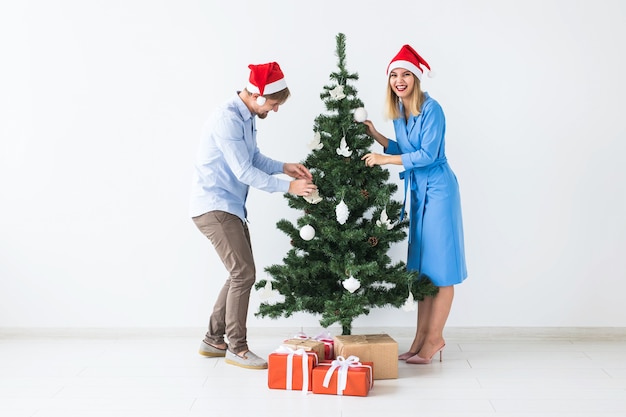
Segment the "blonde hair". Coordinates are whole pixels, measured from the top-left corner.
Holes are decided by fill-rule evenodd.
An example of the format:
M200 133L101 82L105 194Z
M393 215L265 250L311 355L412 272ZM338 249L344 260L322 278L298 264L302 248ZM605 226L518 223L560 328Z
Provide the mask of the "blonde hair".
M421 89L421 84L419 78L413 74L414 81L414 88L411 95L401 103L407 109L411 115L416 116L420 114L422 105L425 100L425 96ZM401 113L400 106L400 99L392 89L388 77L386 100L386 105L385 114L388 118L393 120L401 117L405 117L405 115Z

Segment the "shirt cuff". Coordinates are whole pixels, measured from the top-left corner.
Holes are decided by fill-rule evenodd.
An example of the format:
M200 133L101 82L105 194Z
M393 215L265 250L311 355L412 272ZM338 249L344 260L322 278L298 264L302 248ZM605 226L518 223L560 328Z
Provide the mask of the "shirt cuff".
M279 192L286 193L290 192L289 191L290 181L282 180L278 180L280 181L279 186Z

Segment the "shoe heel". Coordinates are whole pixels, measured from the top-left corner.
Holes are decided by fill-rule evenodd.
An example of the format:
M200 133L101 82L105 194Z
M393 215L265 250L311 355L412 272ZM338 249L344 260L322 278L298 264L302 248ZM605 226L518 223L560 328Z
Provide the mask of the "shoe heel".
M445 347L445 342L444 344L439 350L439 361L441 362L443 361L442 356L443 358L443 351Z

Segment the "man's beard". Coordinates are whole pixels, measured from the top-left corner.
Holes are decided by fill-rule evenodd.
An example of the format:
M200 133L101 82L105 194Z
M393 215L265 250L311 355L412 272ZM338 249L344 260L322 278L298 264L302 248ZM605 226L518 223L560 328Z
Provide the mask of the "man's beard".
M260 119L264 119L268 116L269 112L263 112L265 113L257 114L257 117Z

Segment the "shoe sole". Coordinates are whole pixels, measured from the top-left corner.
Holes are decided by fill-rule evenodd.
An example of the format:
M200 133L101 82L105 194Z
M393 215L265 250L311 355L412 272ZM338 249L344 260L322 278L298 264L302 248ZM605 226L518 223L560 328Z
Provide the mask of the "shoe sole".
M249 369L256 369L260 370L269 368L267 364L263 365L246 365L229 359L225 359L225 363L244 368Z
M225 357L225 352L223 353L216 353L199 350L199 354L206 357Z

